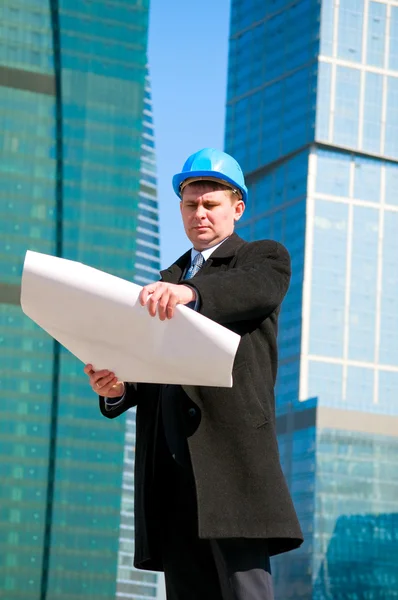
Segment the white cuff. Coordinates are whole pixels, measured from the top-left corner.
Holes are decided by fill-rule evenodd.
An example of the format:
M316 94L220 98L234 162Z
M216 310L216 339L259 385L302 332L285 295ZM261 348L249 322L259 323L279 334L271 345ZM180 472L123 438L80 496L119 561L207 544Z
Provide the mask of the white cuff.
M126 395L126 393L124 393L122 397L118 399L110 399L106 397L104 397L104 400L106 408L111 409L118 407L118 406L124 402Z

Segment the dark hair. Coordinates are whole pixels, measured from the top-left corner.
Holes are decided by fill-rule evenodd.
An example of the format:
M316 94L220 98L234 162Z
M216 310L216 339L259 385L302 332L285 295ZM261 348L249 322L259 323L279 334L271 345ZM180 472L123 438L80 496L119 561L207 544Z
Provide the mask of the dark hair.
M205 185L211 189L211 191L229 191L235 195L234 196L238 199L242 198L240 190L238 190L234 193L234 188L225 184L212 180L208 180L204 179L202 180L198 180L188 183L184 188L182 193L190 186L198 186Z

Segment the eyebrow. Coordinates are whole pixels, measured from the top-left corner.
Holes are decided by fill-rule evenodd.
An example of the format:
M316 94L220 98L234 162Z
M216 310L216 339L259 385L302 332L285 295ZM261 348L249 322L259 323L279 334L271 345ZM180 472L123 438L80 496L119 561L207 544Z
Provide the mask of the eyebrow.
M216 199L206 199L208 200L203 200L203 203L207 203L205 204L212 203L217 203L220 201ZM200 203L195 199L185 199L186 204L187 203L198 204Z

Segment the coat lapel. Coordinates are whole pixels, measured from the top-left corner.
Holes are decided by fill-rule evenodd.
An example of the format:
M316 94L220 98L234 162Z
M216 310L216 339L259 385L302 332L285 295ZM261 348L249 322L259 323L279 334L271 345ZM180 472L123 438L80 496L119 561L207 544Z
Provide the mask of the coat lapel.
M164 270L160 271L161 278L163 282L177 284L181 279L183 273L190 259L191 253L191 249L183 255L173 264L168 268Z
M233 233L226 241L213 252L200 271L200 274L204 274L212 270L223 263L229 261L236 253L239 248L246 243L246 242L235 233ZM163 281L169 283L178 283L181 279L184 271L188 264L190 264L191 254L191 249L185 253L173 264L168 268L159 272Z
M230 237L215 250L208 259L199 273L204 274L207 272L213 271L218 268L223 269L222 264L227 265L236 254L239 248L246 243L246 242L235 233L233 233Z

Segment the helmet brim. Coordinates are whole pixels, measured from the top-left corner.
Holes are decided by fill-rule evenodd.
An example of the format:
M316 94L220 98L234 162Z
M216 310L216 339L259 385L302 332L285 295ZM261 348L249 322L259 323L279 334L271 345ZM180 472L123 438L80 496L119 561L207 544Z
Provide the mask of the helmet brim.
M210 177L220 181L220 183L226 183L239 190L242 194L242 200L246 205L247 198L247 188L239 185L234 181L227 176L223 174L221 178L219 171L205 171L198 171L182 172L174 175L172 180L173 188L177 196L181 199L181 195L180 186L185 180L190 179Z

